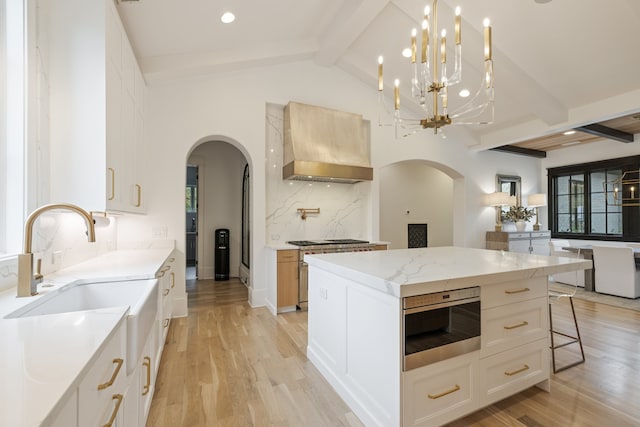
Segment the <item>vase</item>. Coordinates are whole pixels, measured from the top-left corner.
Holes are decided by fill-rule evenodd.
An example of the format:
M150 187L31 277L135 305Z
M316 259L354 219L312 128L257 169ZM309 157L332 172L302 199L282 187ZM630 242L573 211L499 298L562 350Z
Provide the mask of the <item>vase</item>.
M519 220L515 222L516 230L520 232L524 231L526 226L526 222L522 220Z

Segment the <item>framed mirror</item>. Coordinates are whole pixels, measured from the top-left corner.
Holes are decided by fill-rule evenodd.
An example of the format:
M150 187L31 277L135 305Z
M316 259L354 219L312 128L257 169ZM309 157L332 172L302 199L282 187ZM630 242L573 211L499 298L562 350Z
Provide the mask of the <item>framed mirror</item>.
M521 206L521 177L519 176L502 175L498 174L496 177L496 191L501 192L507 192L511 196L516 198L516 206Z

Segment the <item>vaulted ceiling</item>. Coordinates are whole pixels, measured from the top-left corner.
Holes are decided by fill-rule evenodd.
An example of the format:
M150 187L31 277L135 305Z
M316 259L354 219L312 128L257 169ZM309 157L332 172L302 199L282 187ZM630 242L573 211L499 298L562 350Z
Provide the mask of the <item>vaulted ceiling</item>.
M470 128L470 150L482 150L554 135L566 130L640 112L640 50L635 46L640 37L640 0L550 0L439 0L439 26L453 31L453 9L460 4L463 18L463 83L473 92L481 79L483 38L482 23L484 17L490 17L493 30L494 62L496 94L494 124ZM276 0L255 2L223 0L152 0L120 1L118 8L145 77L150 81L207 73L223 72L311 59L321 66L337 67L370 85L375 91L377 56L385 55L385 85L390 88L394 76L409 82L409 62L400 54L409 44L411 28L420 28L422 9L431 0ZM237 18L233 24L222 24L219 17L227 10L233 11ZM420 108L404 95L402 102L417 114Z

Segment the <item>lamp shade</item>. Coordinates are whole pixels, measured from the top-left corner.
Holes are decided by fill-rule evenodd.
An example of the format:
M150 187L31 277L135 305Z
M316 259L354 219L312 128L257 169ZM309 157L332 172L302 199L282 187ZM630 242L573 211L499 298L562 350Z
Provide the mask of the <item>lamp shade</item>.
M535 207L546 206L547 204L547 199L546 194L540 193L536 194L532 194L528 196L527 201L529 207Z
M509 193L505 192L495 192L486 195L486 202L487 206L504 206L509 205Z

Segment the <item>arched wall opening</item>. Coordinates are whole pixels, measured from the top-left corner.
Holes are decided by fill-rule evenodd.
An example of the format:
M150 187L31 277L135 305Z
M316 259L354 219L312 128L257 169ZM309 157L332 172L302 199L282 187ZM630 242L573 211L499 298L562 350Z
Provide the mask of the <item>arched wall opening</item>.
M251 288L251 268L241 263L242 240L243 178L246 164L250 172L250 187L253 187L253 179L251 158L246 149L241 143L229 137L218 135L212 135L200 139L189 149L185 162L185 170L188 165L196 166L198 170L197 248L197 278L202 279L214 279L216 271L214 231L221 229L229 229L229 276L233 278L237 277ZM249 227L253 227L253 200L249 200ZM191 218L185 209L185 229L187 233L191 227ZM249 241L249 250L253 253L254 243ZM249 194L253 198L253 191Z
M380 240L389 242L392 249L409 248L409 227L420 228L426 224L426 246L440 246L463 245L465 240L461 238L464 228L464 216L456 213L464 211L464 176L447 166L432 161L416 159L400 161L380 168L379 195Z

